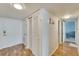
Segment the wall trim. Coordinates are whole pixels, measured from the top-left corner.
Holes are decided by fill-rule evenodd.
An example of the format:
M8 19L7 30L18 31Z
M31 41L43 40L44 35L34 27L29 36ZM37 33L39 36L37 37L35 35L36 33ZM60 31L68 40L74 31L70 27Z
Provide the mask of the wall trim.
M32 49L25 47L25 49L28 49L32 51L33 56L37 56L39 55L35 55L33 51L32 50Z
M15 46L24 44L22 43L16 43L18 44L14 44L3 48L0 48L0 50L9 48Z
M59 46L57 46L55 50L49 54L49 56L53 56L51 55L54 54L56 50L57 50Z

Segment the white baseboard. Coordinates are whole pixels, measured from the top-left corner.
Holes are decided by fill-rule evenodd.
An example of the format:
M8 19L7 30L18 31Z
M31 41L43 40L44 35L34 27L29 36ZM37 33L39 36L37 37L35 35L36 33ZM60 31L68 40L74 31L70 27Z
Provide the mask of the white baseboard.
M49 54L49 56L53 56L51 55L55 53L55 52L58 48L58 46L57 46L54 51Z

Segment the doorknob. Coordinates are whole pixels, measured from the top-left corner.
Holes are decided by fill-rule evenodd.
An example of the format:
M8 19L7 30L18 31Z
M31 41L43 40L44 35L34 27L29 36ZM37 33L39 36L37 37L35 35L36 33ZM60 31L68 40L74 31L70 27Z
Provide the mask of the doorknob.
M6 32L7 31L3 30L3 36L6 36Z

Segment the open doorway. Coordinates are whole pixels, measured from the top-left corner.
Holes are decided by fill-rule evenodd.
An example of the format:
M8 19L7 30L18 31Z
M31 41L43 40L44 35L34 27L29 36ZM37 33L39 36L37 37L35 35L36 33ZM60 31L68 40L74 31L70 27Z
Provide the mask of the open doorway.
M75 37L76 31L76 19L78 18L70 18L65 20L64 19L62 26L63 24L63 43L65 43L72 46L76 47L75 44L76 46L76 41Z
M65 19L59 20L59 27L58 25L59 29L59 44L65 43L69 43L70 44L71 43L76 45L77 43L76 44L77 39L76 41L76 36L77 28L76 30L77 26L77 17L72 17L68 19Z
M64 56L69 55L78 55L77 41L76 37L77 35L76 36L77 32L77 19L79 18L75 17L71 17L67 19L63 19L59 20L59 25L58 23L59 27L58 25L59 29L59 47L61 51L60 54L62 55L66 55Z

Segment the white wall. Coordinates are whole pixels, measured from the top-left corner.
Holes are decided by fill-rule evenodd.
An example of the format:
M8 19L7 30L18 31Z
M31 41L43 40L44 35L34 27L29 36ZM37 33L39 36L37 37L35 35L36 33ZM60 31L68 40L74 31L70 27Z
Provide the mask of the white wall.
M23 23L23 22L24 21L15 19L7 18L1 18L0 16L0 49L3 48L9 47L14 45L19 44L23 42L22 39L23 41L23 29L22 31L23 27L22 29ZM3 30L7 31L6 32L6 36L3 36Z
M44 10L46 9L41 9L40 14L39 25L40 23L40 33L41 31L40 37L42 46L41 44L42 54L42 56L48 56L49 54L49 37L48 39L49 35L48 28L49 30L48 23L49 15L48 11Z
M54 53L58 47L58 18L54 16L50 15L52 16L50 16L54 23L55 24L49 24L49 54Z
M79 15L78 18L77 22L77 26L76 30L77 28L76 35L76 41L78 48L78 55L79 53Z

